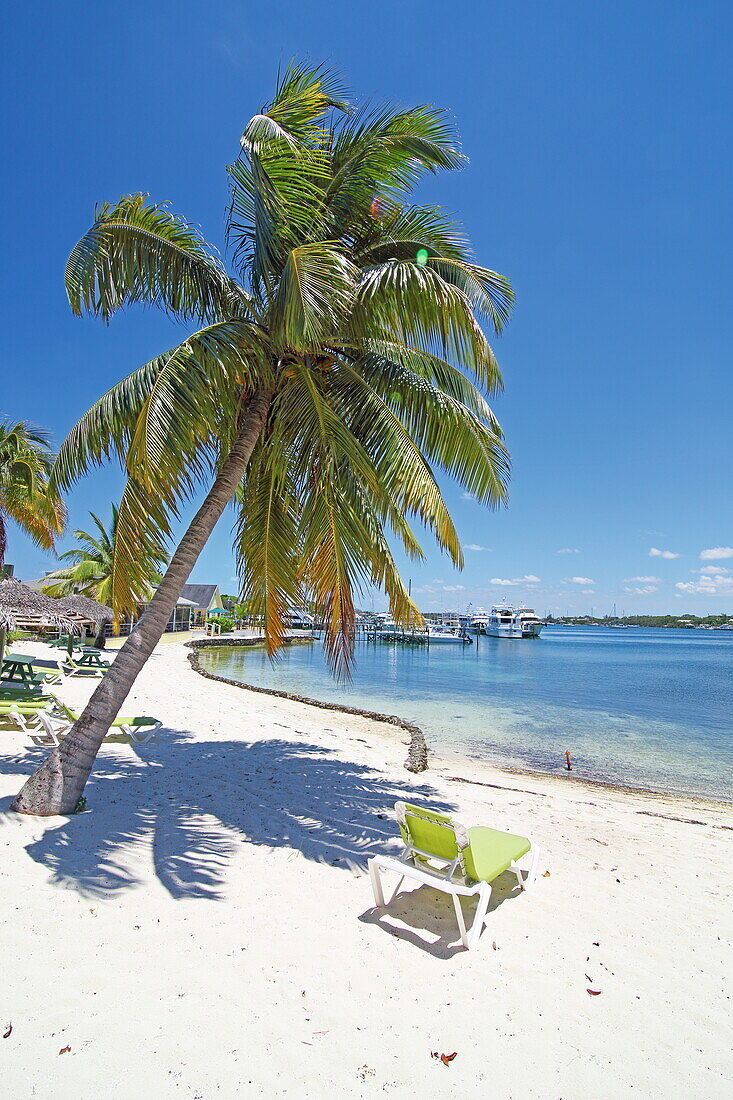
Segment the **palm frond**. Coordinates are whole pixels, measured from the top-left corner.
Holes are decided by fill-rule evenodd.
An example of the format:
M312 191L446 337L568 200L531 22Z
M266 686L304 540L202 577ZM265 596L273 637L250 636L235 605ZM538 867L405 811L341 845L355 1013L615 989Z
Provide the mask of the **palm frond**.
M282 463L282 454L260 442L252 456L238 501L238 516L235 545L241 584L241 595L252 614L264 616L266 649L271 657L286 638L286 611L301 602L302 586L299 577L300 555L300 537L298 527L297 495L286 463Z
M435 254L429 261L430 265L441 277L444 281L457 287L466 297L474 310L489 320L497 334L501 333L504 326L509 320L514 302L514 292L508 279L493 271L468 262Z
M169 501L149 492L131 476L127 482L120 501L109 575L107 601L117 615L134 614L150 589L150 579L157 571L161 562L167 560L166 544L171 535L171 519L177 512Z
M354 210L366 211L375 196L400 197L408 193L425 173L464 167L466 159L459 150L455 134L444 112L430 106L401 109L390 104L376 108L366 106L355 112L340 127L333 140L331 159L332 180L326 193L326 199L335 216L341 220L351 219Z
M193 334L168 356L155 378L137 419L126 457L127 472L151 491L160 492L170 504L178 495L187 493L210 473L215 466L223 445L232 442L243 400L259 383L272 381L272 372L261 330L242 321L230 321L212 325Z
M304 353L317 353L330 336L342 328L354 299L357 269L336 244L329 242L316 242L299 246L289 253L280 277L278 289L273 302L271 323L274 337L285 346Z
M505 504L507 499L510 462L499 424L491 411L487 417L482 417L461 401L448 393L435 387L407 368L371 354L360 362L358 375L362 376L399 418L414 445L426 459L440 467L481 503L493 508Z
M357 289L357 298L351 321L351 334L355 342L367 335L377 339L397 339L429 352L437 352L447 358L454 358L462 368L471 371L488 392L495 392L501 388L501 375L491 347L474 316L471 304L461 289L443 280L437 271L412 261L390 260L363 270Z
M353 248L355 261L361 266L369 266L389 259L404 260L413 260L422 248L430 254L458 261L468 261L470 257L468 241L463 231L453 218L440 208L429 206L404 206L396 204L390 206L377 217L365 216L357 223Z
M84 311L108 319L123 305L139 302L155 305L176 316L201 321L219 320L227 316L235 289L231 279L198 230L184 219L171 213L164 204L148 204L143 193L122 197L117 204L104 203L96 210L94 223L73 249L66 266L65 280L68 298L73 312L80 317Z

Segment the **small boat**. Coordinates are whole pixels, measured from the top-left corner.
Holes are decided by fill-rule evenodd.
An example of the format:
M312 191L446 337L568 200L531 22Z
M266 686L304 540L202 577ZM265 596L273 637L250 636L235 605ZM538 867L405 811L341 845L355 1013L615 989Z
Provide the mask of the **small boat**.
M430 644L472 644L472 640L468 634L459 626L455 626L435 624L430 624L423 632L415 632Z
M487 625L484 631L486 635L501 638L538 638L544 624L535 613L534 609L526 607L516 607L506 604L492 606Z

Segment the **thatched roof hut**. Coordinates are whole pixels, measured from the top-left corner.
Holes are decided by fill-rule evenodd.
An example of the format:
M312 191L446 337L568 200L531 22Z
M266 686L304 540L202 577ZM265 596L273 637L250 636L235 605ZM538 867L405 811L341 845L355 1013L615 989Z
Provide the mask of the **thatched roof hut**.
M4 656L6 632L15 628L18 621L30 624L34 621L50 623L70 633L79 631L78 625L70 618L69 613L59 606L59 602L36 591L19 581L14 577L10 576L0 580L0 659Z
M40 618L59 627L63 630L74 631L76 625L72 620L68 611L60 606L61 602L50 598L22 583L14 577L10 576L0 580L0 630L13 630L17 619Z
M88 621L94 622L99 627L106 622L111 622L114 618L114 613L111 608L81 594L72 594L53 601L57 606L69 615Z

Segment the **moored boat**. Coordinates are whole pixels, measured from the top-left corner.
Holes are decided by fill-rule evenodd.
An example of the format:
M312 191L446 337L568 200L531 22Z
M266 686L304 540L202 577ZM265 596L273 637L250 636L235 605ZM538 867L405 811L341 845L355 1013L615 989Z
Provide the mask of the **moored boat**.
M483 633L489 636L503 638L538 638L544 624L535 613L534 609L526 607L516 607L506 604L493 606Z

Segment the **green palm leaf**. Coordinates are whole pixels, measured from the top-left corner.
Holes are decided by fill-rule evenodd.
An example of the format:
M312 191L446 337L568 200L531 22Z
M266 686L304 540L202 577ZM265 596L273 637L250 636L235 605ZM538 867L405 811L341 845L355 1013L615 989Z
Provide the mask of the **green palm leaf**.
M70 304L75 314L93 313L107 319L123 305L138 302L154 304L177 316L202 320L212 320L227 316L233 295L244 305L247 293L235 286L220 262L207 246L197 229L185 220L170 213L164 205L147 204L143 194L122 197L115 205L104 203L95 213L95 222L73 250L67 263L65 281Z

